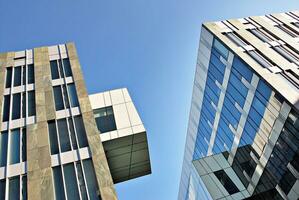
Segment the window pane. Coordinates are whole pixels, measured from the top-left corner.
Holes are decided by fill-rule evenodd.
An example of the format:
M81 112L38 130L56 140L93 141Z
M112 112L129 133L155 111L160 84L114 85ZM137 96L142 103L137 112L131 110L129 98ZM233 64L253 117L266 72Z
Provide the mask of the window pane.
M220 170L215 172L214 171L215 176L216 176L227 191L231 196L233 194L239 192L239 190L232 181L229 177L224 170Z
M20 161L20 129L15 129L11 131L10 136L10 141L9 164L13 164L21 162Z
M75 135L73 122L71 118L68 118L69 125L71 138L73 149L78 149Z
M26 116L26 93L24 93L26 92L22 93L22 117L25 118Z
M66 109L67 108L71 107L69 105L69 101L67 93L66 86L65 85L61 86L63 87L63 92Z
M6 183L5 179L1 180L0 181L0 198L1 200L5 200L5 193Z
M17 66L19 67L15 67L14 70L14 86L20 86L21 84L21 66Z
M72 163L64 165L64 170L65 180L67 195L68 199L76 200L77 198L78 200L80 199L79 194L77 183L76 176L74 168L74 164Z
M9 198L7 199L12 200L16 200L20 199L20 181L19 176L15 176L17 177L10 178L9 181Z
M53 79L58 79L59 78L59 74L58 69L57 60L52 60L54 61L50 61L51 73L52 80Z
M56 111L64 109L63 99L62 94L61 87L59 86L55 86L54 88L53 86L54 95L55 105Z
M79 144L79 147L82 148L88 146L87 137L86 139L86 134L82 118L82 116L75 116L74 118L76 131Z
M70 84L66 85L68 86L68 91L70 96L71 106L71 107L75 107L79 106L79 102L78 101L76 89L74 84Z
M28 65L28 84L34 83L34 66L35 65L32 64Z
M61 79L62 78L64 78L64 74L62 64L61 59L58 60L59 66L59 70Z
M56 125L54 120L50 121L48 123L49 134L50 146L51 150L51 154L57 154L59 153L58 142L57 138Z
M66 77L72 76L72 73L70 63L69 58L65 58L64 60L63 58L63 63Z
M27 160L26 155L27 155L26 148L27 150L26 145L27 140L26 137L26 128L23 128L22 131L22 161L26 161Z
M9 119L10 109L10 95L5 95L4 97L3 112L3 122L6 121L10 120Z
M8 67L10 68L6 68L6 88L7 88L11 87L12 75L12 67Z
M55 192L55 196L56 200L63 200L65 199L64 188L62 176L61 168L59 165L58 167L54 167L53 170L54 186Z
M100 198L97 195L98 187L95 173L92 161L89 159L87 160L83 160L83 166L87 183L88 192L90 199L91 200L97 200Z
M19 119L20 117L21 101L21 93L16 93L18 94L13 94L13 100L12 115L12 119Z
M23 176L22 179L22 200L27 200L28 196L27 198L27 176Z
M101 133L103 133L111 131L116 130L116 125L114 116L112 107L110 106L111 107L101 108L94 111L97 126Z
M63 152L71 150L70 142L69 139L68 130L67 126L66 119L61 119L57 121L58 125L59 138L60 142L61 151Z
M26 83L26 66L23 66L22 69L22 77L23 79L22 84L25 85Z
M7 131L3 131L0 135L0 167L6 166L7 160L7 156L8 140L8 133Z
M29 91L28 94L28 116L32 116L36 114L35 98L35 92L33 91Z
M213 46L217 49L219 53L221 53L224 58L227 59L228 55L228 51L226 47L220 42L216 39L215 38Z
M82 200L86 200L88 199L87 194L85 183L83 175L82 168L80 162L76 162L77 173L78 175L79 187L81 192Z

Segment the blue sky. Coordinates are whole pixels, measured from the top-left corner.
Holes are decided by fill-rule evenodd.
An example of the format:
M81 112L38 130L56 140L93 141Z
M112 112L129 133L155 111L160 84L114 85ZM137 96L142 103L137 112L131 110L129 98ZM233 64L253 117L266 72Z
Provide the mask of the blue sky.
M138 0L116 1L91 0L85 1L74 0L24 1L7 1L1 0L0 5L1 10L0 15L1 22L0 37L0 51L21 50L38 46L51 45L72 41L76 44L86 83L89 93L93 93L121 87L127 87L133 99L147 130L153 174L151 175L119 184L116 187L120 200L171 200L177 197L188 119L200 30L202 22L258 15L274 12L280 12L299 9L299 1L255 0L246 1L220 0Z

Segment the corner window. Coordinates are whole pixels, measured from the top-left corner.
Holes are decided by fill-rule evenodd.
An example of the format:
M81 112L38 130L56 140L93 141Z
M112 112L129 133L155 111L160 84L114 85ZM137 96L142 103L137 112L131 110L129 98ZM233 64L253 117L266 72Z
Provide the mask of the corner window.
M101 133L103 133L111 131L116 130L116 126L113 109L112 106L110 106L108 107L102 108L94 110L94 113L96 122L98 129Z

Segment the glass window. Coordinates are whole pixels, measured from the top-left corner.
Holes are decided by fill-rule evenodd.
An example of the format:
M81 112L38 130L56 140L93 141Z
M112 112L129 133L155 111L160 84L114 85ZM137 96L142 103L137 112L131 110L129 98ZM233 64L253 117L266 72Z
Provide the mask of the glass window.
M0 167L2 167L6 166L7 160L7 156L8 140L8 131L4 131L0 133Z
M58 154L59 152L58 142L57 137L56 125L54 120L52 120L48 122L49 136L50 144L51 154Z
M59 140L60 142L61 152L63 152L71 150L71 147L69 137L67 124L66 119L59 119L61 120L57 120L58 126Z
M26 66L23 66L22 69L22 84L25 85L26 83Z
M1 200L5 200L5 193L6 183L5 179L1 179L3 180L0 180L0 198Z
M82 118L82 116L75 116L74 118L76 131L79 144L79 147L82 148L88 146L88 145L85 129Z
M248 54L258 63L263 67L265 68L269 68L273 67L272 63L271 63L264 57L258 52L254 50L250 51L248 51Z
M225 70L226 66L222 63L218 57L214 55L213 50L211 56L210 61L211 63L218 68L218 69L223 75L225 72Z
M114 115L113 111L112 106L107 107L94 110L95 118L98 129L101 133L103 133L111 131L116 130L116 125L114 117Z
M33 91L29 91L28 94L28 116L32 116L36 114L35 98L35 92Z
M64 73L61 60L59 58L58 62L59 64L58 68L59 66L60 77L63 78L64 78Z
M6 67L6 85L5 83L6 87L6 88L10 88L11 87L12 77L12 67L8 67L7 69Z
M72 76L72 73L70 63L69 58L64 58L63 61L64 69L66 77Z
M224 170L220 170L215 172L214 173L216 177L217 177L220 182L231 196L233 194L239 192L239 190L229 177Z
M64 108L64 105L63 100L61 88L60 86L55 86L53 87L54 95L55 105L56 111L61 110L65 109Z
M66 87L65 85L62 85L63 92L65 104L66 108L69 108L70 107L69 102L68 96L67 92Z
M21 162L20 161L20 129L15 129L11 131L10 136L10 142L9 149L10 147L9 154L9 164L13 164Z
M73 149L78 149L76 139L74 128L74 127L73 123L72 118L68 118L68 120L70 132L71 139L72 143Z
M18 176L10 178L9 179L9 198L7 199L12 200L19 200L20 198L20 177Z
M28 196L27 195L27 176L23 176L22 179L22 200L27 200Z
M71 103L71 107L75 107L79 106L79 102L78 101L76 89L74 84L72 83L73 84L69 84L67 85L70 98Z
M211 76L215 77L215 78L221 85L223 82L224 75L211 63L210 63L208 71L209 74L210 72Z
M59 74L57 60L53 60L51 61L50 62L51 72L51 76L53 80L55 79L59 79Z
M26 161L27 159L27 155L26 140L27 142L26 135L26 128L23 128L22 131L22 161Z
M26 92L22 93L22 117L25 118L26 116Z
M83 160L83 166L87 183L88 192L90 199L91 200L98 200L99 198L97 194L98 188L96 177L92 161L89 159L85 160Z
M34 83L34 81L35 77L33 76L35 76L34 73L34 66L35 65L32 64L28 65L28 84L30 84Z
M79 186L81 193L82 199L86 200L88 199L87 194L86 187L84 179L82 170L82 166L81 166L80 162L76 162L77 173L78 175Z
M53 174L55 195L56 200L65 200L64 186L63 183L61 167L59 166L51 168L53 169ZM73 182L73 180L70 181Z
M14 86L20 86L21 84L21 66L17 66L19 67L14 67Z
M2 115L3 119L3 122L6 121L10 120L9 119L10 109L10 95L5 95L4 97L3 112L3 117Z
M233 43L240 47L241 46L245 46L247 45L245 41L239 37L239 36L232 32L229 32L225 34Z
M14 119L18 119L20 118L21 110L20 112L21 108L21 93L15 93L17 94L13 94L13 102L12 113L12 117L13 121Z
M228 55L228 51L226 47L219 41L216 39L215 38L213 46L217 49L220 54L226 59L227 59Z
M77 199L79 200L80 199L79 194L78 187L76 179L75 168L74 170L74 165L75 164L71 163L63 166L64 170L65 182L66 186L66 190L68 199L77 200Z
M243 77L250 83L252 78L253 74L248 65L244 63L241 59L236 56L235 57L233 61L233 65L232 65L234 69L238 71L242 76Z

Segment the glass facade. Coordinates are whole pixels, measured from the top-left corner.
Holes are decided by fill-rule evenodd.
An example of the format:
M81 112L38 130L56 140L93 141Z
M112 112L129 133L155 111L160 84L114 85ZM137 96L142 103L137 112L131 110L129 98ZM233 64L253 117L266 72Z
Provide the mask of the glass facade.
M295 30L290 26L285 24L287 20L281 22L278 15L268 15L263 18L261 17L246 18L228 22L210 23L202 28L199 52L190 115L183 168L178 199L279 199L299 199L298 165L299 161L298 157L299 139L298 101L294 102L299 93L298 89L299 77L297 68L299 55L298 50L287 38L298 38ZM256 48L263 43L268 46L268 50ZM294 13L290 12L287 15L297 20ZM271 25L278 29L268 29ZM282 32L287 34L282 37ZM232 45L231 49L228 45Z

